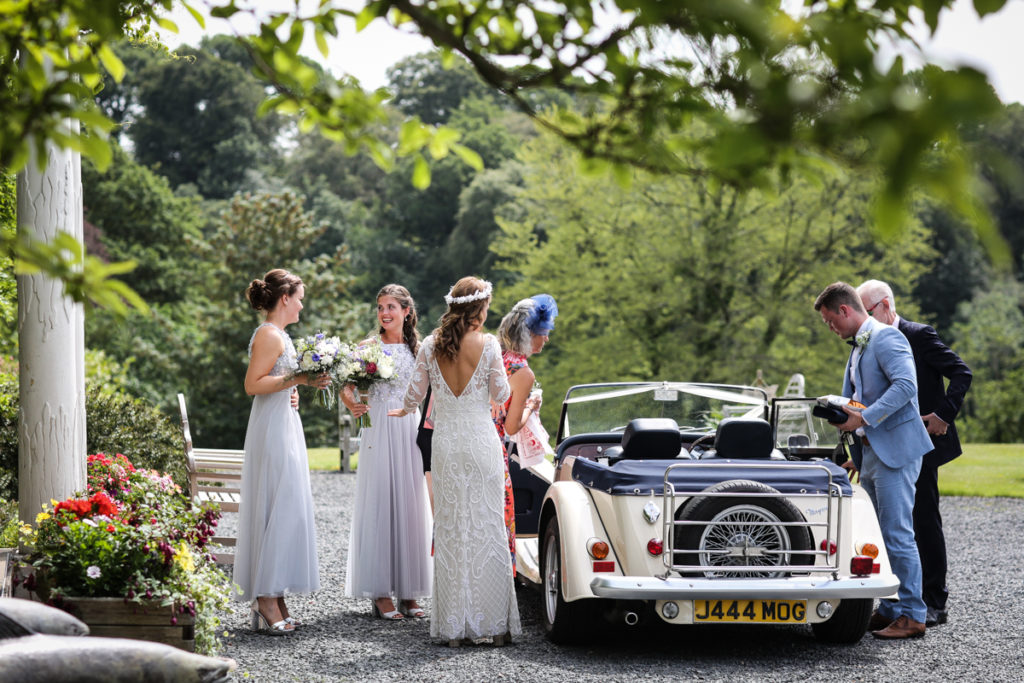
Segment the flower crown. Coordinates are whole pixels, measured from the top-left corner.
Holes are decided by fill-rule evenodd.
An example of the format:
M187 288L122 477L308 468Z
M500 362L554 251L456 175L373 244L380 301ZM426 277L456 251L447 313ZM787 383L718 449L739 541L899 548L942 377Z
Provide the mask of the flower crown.
M492 284L488 281L484 281L484 288L468 295L455 297L451 296L451 288L444 298L448 305L457 304L462 304L485 299L490 297L492 293Z

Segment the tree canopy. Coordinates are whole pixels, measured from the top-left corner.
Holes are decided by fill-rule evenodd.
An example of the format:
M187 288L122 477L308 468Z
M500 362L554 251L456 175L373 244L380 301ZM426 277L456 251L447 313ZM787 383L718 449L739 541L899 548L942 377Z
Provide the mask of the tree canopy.
M347 154L367 150L381 166L390 167L396 157L410 156L413 184L420 189L430 182L429 158L442 159L452 151L479 168L479 155L458 144L458 132L414 116L402 127L398 146L388 145L374 130L384 119L385 92L365 93L353 79L321 73L298 54L307 32L325 55L341 20L354 19L359 29L380 17L423 34L442 50L444 60L465 59L485 82L578 149L590 166L608 164L624 179L626 166L682 175L705 174L744 188L788 181L789 174L831 163L880 169L873 207L876 225L891 232L902 221L912 188L924 186L974 226L990 244L995 239L986 206L979 198L973 173L960 143L961 126L993 113L1000 104L983 74L966 66L948 72L931 66L916 75L906 74L899 58L889 68L878 65L879 44L890 38L907 39L912 12L920 10L932 31L953 0L888 0L873 2L808 0L788 12L780 4L732 0L565 0L556 7L530 2L368 0L358 12L325 3L303 14L297 7L271 14L235 0L209 0L202 4L217 18L248 11L258 19L258 31L242 39L257 75L275 88L262 110L297 116L303 130L315 129L343 143ZM115 41L144 34L154 23L176 29L162 14L178 3L204 23L192 0L60 0L50 3L15 2L0 20L0 76L9 86L0 93L0 166L14 172L28 162L30 146L51 141L83 151L102 167L111 160L107 137L113 125L90 98L106 72L120 82L126 67L111 47ZM60 251L23 249L21 257L68 280L74 295L90 280L60 262ZM582 107L539 111L533 92L555 90L571 94ZM1001 9L1006 0L974 0L982 17ZM246 140L236 140L234 152L254 151Z

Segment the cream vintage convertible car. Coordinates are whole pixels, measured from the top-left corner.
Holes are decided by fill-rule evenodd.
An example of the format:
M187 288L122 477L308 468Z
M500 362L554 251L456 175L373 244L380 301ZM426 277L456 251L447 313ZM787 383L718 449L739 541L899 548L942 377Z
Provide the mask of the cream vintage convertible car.
M606 619L632 625L654 617L670 624L725 623L809 624L819 641L852 643L864 636L875 598L894 596L899 582L891 570L874 510L866 493L835 463L839 430L813 414L814 399L774 399L758 388L676 382L580 385L567 391L557 432L555 460L525 469L512 465L517 527L517 573L521 581L540 584L546 630L554 642L578 641Z

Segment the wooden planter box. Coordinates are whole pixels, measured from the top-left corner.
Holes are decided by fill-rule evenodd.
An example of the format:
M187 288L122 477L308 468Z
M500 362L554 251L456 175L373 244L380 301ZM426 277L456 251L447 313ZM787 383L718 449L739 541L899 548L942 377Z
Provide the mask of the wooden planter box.
M177 624L171 625L172 608L154 603L125 603L122 598L106 597L65 597L64 609L88 625L92 636L135 639L168 644L190 652L195 651L194 628L194 618L187 613L177 615Z

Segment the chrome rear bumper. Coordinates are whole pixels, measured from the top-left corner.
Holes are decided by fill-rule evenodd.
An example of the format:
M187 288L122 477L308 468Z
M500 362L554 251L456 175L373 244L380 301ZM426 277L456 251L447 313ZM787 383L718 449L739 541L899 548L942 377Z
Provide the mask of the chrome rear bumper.
M827 577L800 577L776 579L719 579L671 577L667 578L623 576L597 577L589 584L593 593L600 598L642 600L746 599L777 599L781 600L878 598L895 595L900 580L894 575L888 576L852 577L835 580Z

